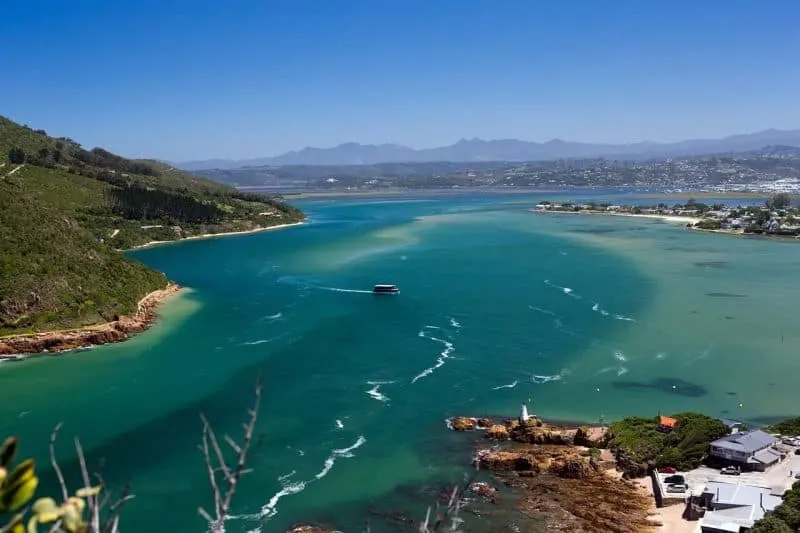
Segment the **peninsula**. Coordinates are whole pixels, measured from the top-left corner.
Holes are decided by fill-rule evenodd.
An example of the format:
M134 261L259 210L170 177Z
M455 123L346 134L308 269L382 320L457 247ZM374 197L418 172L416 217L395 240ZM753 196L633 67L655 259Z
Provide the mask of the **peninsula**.
M800 208L791 205L791 196L786 193L779 193L772 196L762 205L728 205L724 203L715 203L711 205L689 199L686 204L676 204L672 206L662 203L655 205L617 205L593 202L579 203L568 202L556 203L545 201L539 202L535 207L534 212L592 214L656 218L683 223L689 229L739 235L753 235L796 239L800 238Z
M123 340L130 334L144 329L153 321L155 305L178 289L164 275L124 255L121 251L157 241L166 242L212 235L247 232L303 222L305 214L274 196L242 192L155 161L126 159L100 148L88 150L67 137L55 138L0 116L0 354L27 353L73 348L90 344Z

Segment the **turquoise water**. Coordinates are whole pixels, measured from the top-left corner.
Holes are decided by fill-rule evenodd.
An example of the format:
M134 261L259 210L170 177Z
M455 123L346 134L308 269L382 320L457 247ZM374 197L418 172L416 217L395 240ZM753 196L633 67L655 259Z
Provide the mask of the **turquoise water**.
M204 412L220 432L236 435L250 401L256 376L262 374L265 385L256 446L250 464L254 470L241 485L228 531L281 531L298 520L328 522L345 531L359 530L372 511L404 511L420 517L440 486L462 480L467 471L470 440L445 430L444 419L451 415L514 414L522 401L532 400L531 410L549 418L587 421L692 409L756 422L797 413L800 332L794 320L800 289L794 282L800 247L793 244L685 232L678 226L651 220L530 213L535 197L462 197L393 201L309 201L302 204L312 222L292 229L142 250L131 255L192 289L167 304L155 329L128 342L59 358L40 358L0 367L0 431L19 434L27 451L44 460L49 430L64 420L61 454L73 481L78 482L68 448L71 437L79 435L92 465L102 464L105 479L118 486L130 478L137 496L122 522L126 531L201 531L206 528L194 509L211 501L198 444L201 427L198 414ZM376 283L396 283L402 288L399 296L373 296L368 290ZM373 530L391 528L373 515Z

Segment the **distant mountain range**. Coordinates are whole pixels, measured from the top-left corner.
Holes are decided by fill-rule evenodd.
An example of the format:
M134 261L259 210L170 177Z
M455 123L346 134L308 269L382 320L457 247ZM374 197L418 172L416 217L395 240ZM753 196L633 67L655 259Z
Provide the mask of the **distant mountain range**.
M172 163L185 170L224 169L261 166L309 165L368 165L380 163L519 161L531 161L570 158L584 158L601 157L633 159L746 151L759 149L769 145L800 146L800 130L780 130L770 129L754 133L737 135L716 139L695 139L669 143L644 142L627 144L597 144L565 141L556 139L541 143L509 139L495 140L463 139L450 146L416 150L402 145L392 144L366 145L355 143L346 143L330 148L307 147L298 151L291 151L279 156L241 160L217 159Z

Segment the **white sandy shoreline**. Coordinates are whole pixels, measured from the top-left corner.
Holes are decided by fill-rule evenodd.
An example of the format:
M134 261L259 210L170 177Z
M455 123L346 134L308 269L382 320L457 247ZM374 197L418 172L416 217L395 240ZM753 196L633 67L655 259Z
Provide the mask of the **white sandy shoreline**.
M202 234L174 240L162 241L151 241L134 247L127 250L133 250L152 247L162 245L174 244L186 241L192 240L209 239L213 238L248 234L280 229L304 224L306 220L298 222L262 227L250 230L230 232Z
M612 212L575 211L540 210L530 210L535 213L550 214L592 215L597 216L613 216L662 220L667 222L684 224L695 224L701 220L700 218L674 215L643 214Z

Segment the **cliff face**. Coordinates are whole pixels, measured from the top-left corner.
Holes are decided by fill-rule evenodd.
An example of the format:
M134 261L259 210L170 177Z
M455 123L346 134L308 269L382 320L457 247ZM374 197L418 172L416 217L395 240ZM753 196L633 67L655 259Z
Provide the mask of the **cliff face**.
M156 317L155 313L157 306L167 298L181 290L178 285L171 284L164 289L152 292L139 302L137 312L131 317L121 316L110 322L96 326L76 330L49 332L0 338L0 359L14 359L22 357L26 354L63 351L121 341L126 339L132 334L144 331L152 324Z

